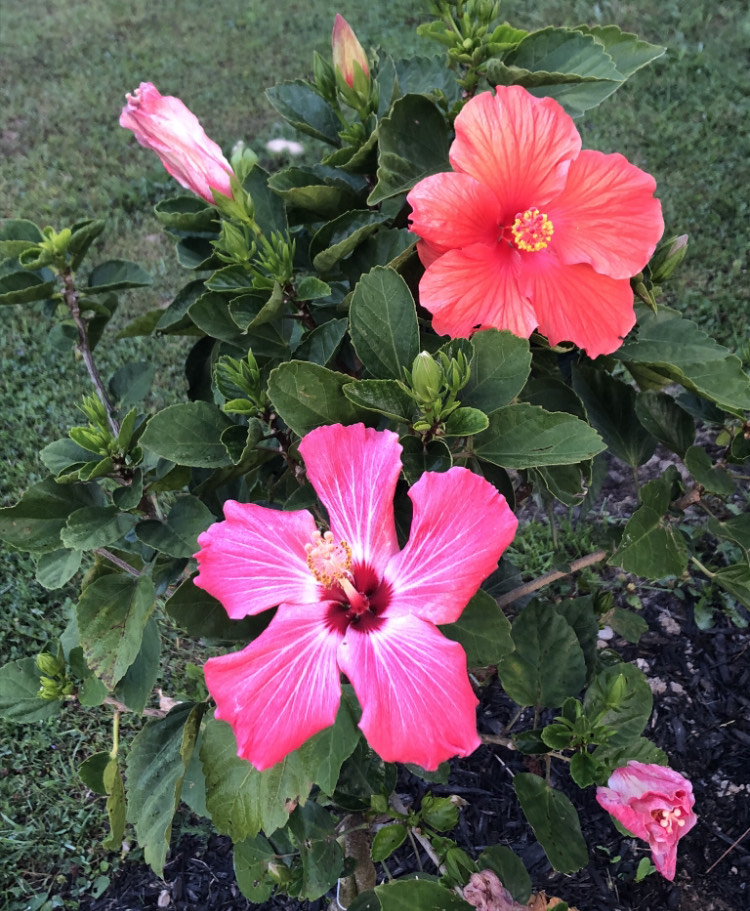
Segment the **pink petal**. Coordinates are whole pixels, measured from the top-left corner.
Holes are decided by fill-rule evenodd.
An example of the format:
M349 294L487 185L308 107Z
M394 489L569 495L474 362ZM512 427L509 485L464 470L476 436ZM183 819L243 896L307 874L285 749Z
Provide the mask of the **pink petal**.
M468 175L457 173L441 173L426 178L419 182L406 198L412 209L410 230L440 252L455 248L461 248L477 243L492 245L497 242L503 213L491 190Z
M382 620L380 625L361 631L355 626L349 626L338 653L339 665L352 683L363 710L360 726L371 746L384 761L414 763L431 770L452 756L467 756L481 744L476 729L475 709L477 702L468 680L465 654L459 645L446 639L433 625L416 617L406 615Z
M425 472L408 492L414 506L410 536L405 548L391 559L384 578L391 583L393 594L386 615L390 617L403 610L436 624L454 622L485 578L495 570L501 555L512 541L518 523L504 497L487 481L465 468L455 467L444 473Z
M617 791L603 787L598 787L596 793L596 801L632 834L648 842L649 836L645 818L628 804Z
M467 103L455 121L456 136L450 151L450 160L454 169L471 175L493 191L503 212L511 218L533 205L541 208L562 191L570 162L581 150L581 139L572 119L557 102L549 98L536 98L520 86L498 87L494 96L489 91L476 96Z
M668 794L672 800L676 792L683 792L691 798L693 793L691 782L681 774L666 766L655 764L644 763L634 760L629 760L626 766L615 769L610 776L608 783L609 788L615 790L625 800L642 797L649 792L660 794Z
M564 191L544 209L554 227L553 243L555 252L563 263L589 263L596 271L614 278L629 278L642 270L651 257L664 229L660 201L653 196L656 184L652 176L631 164L620 154L607 155L594 151L583 151L571 164Z
M449 250L431 264L420 281L420 304L433 314L433 329L439 334L454 337L469 337L477 328L491 328L506 329L521 337L528 337L537 325L536 315L526 295L522 293L518 283L521 262L519 253L505 243L492 246L478 244L459 250Z
M381 571L389 557L398 550L393 509L393 500L396 484L401 470L400 447L397 434L390 431L377 431L359 424L351 426L333 425L320 427L307 434L298 445L304 459L308 477L328 511L333 534L337 540L344 540L351 546L353 563L365 563L375 570Z
M677 840L670 842L662 842L650 844L654 866L660 874L670 881L674 880L676 872L677 850Z
M274 765L316 733L334 723L340 701L341 690L336 655L342 636L327 624L326 618L330 605L324 602L320 604L282 607L262 635L242 651L207 660L204 669L207 687L217 706L216 717L227 721L233 728L238 743L238 755L251 761L259 771Z
M305 544L310 543L316 527L312 515L306 511L283 512L252 504L241 504L231 500L224 503L225 521L216 523L197 537L201 549L196 555L200 572L193 582L223 603L229 617L236 619L255 614L288 601L298 603L314 603L319 600L317 583L306 563Z
M632 291L628 279L614 279L598 273L586 264L574 265L562 265L555 256L546 252L525 254L521 284L531 300L537 317L539 331L548 338L553 346L565 340L585 349L590 358L614 352L635 323Z

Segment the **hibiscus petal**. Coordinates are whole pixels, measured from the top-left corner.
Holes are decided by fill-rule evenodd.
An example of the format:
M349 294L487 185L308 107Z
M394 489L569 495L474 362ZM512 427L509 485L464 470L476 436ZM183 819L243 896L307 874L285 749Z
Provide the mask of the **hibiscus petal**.
M309 543L316 528L312 515L306 511L283 512L252 504L242 504L231 500L224 503L225 521L216 523L197 537L201 549L196 555L200 572L193 582L221 601L230 617L236 619L255 614L285 602L312 603L318 600L317 583L306 563L305 544Z
M338 652L339 665L351 681L363 710L360 726L370 745L381 758L388 762L410 762L431 770L452 756L467 756L481 744L476 729L475 708L478 702L468 681L465 653L459 645L446 639L433 625L414 616L405 616L384 619L378 627L360 631L354 626L350 626Z
M453 337L468 337L478 328L491 328L506 329L521 337L528 337L537 325L537 319L529 300L519 289L520 254L512 250L508 244L496 244L491 247L480 243L460 250L451 250L441 256L431 264L420 281L420 303L433 314L433 328L438 334Z
M385 615L390 616L403 610L437 624L455 622L484 579L496 569L500 556L512 541L518 523L504 497L487 481L465 468L455 467L444 473L426 472L408 491L414 507L410 536L405 548L390 560L384 576L392 585L392 598Z
M616 791L610 788L598 787L596 791L596 799L600 806L613 816L620 824L635 836L648 841L649 833L645 823L644 817L623 800L622 796Z
M419 236L438 252L469 246L476 243L491 245L497 242L503 213L491 190L468 175L456 173L441 173L426 178L419 182L406 197L412 209L410 230Z
M591 358L614 352L635 323L632 291L628 279L613 279L597 272L587 264L562 265L552 253L525 253L521 284L531 300L537 317L539 331L548 338L552 346L567 340L584 349Z
M377 571L382 569L390 556L398 550L393 507L395 488L401 469L401 449L397 434L390 431L377 431L360 424L348 426L331 425L318 428L307 434L298 445L304 459L308 477L328 511L333 534L337 540L344 540L351 546L353 563L365 563Z
M544 209L554 227L553 243L555 252L563 263L589 263L596 271L614 278L629 278L642 270L651 257L664 230L660 201L652 196L657 185L653 177L630 163L621 155L585 150L571 164L564 191Z
M631 759L624 767L617 768L612 773L608 782L609 787L615 790L625 799L641 798L650 792L667 795L674 800L677 792L682 792L692 797L692 785L690 781L678 772L666 766L650 763L642 763Z
M330 604L323 602L315 605L294 606L284 605L261 636L241 651L208 660L204 668L207 687L217 705L216 716L232 725L237 740L239 756L249 760L260 770L274 765L316 733L334 723L340 701L341 689L336 653L343 636L327 624L326 619Z
M562 191L570 162L581 150L581 139L572 119L557 102L550 98L536 98L520 86L498 87L494 96L488 92L479 94L467 103L455 121L456 138L452 144L449 157L454 169L470 175L493 190L502 210L511 217L531 206L541 208Z

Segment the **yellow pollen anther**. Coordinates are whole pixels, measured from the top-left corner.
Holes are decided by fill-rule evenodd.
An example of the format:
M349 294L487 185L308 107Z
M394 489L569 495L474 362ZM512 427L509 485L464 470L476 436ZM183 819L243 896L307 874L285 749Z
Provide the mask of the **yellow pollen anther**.
M682 815L682 811L679 807L672 810L661 809L652 811L652 815L656 822L658 822L659 826L665 829L670 833L674 824L681 828L686 825L686 821L680 818Z
M335 542L332 532L328 531L323 534L316 530L313 534L313 542L305 545L307 564L315 579L326 588L330 588L334 583L343 579L349 579L352 562L351 555L351 548L346 541Z
M511 229L517 248L526 252L538 252L546 248L554 232L554 227L546 214L541 213L535 206L517 215Z

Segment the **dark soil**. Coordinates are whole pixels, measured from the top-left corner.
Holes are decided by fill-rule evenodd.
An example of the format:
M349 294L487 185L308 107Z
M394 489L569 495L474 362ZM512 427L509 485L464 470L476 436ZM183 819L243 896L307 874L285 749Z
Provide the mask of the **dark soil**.
M572 878L553 872L521 812L510 783L514 771L535 770L529 760L500 746L484 746L467 760L454 763L448 786L427 785L409 774L400 781L398 791L404 801L418 800L428 787L435 794L458 794L468 801L453 837L474 854L489 844L505 844L522 856L536 889L559 896L584 911L731 911L750 906L750 751L750 633L727 625L703 632L692 621L690 607L661 592L645 605L644 612L650 628L637 647L615 641L624 657L638 662L655 689L655 708L646 734L667 752L672 766L689 777L694 786L699 824L680 842L676 880L671 884L655 873L637 885L633 880L638 861L649 853L646 844L620 835L594 799L593 789L580 792L564 772L555 784L567 791L580 812L584 835L591 850L591 863ZM227 838L185 836L173 847L162 882L144 865L126 864L103 897L81 904L81 911L138 911L162 907L183 911L243 911L254 907L242 897L233 878L231 844ZM491 734L508 721L513 708L496 683L483 690L479 728ZM297 909L321 911L330 905L327 899L303 904L279 895L265 903L266 910ZM392 868L393 875L415 868L414 858L404 856L404 869ZM433 869L428 857L421 858L426 870Z

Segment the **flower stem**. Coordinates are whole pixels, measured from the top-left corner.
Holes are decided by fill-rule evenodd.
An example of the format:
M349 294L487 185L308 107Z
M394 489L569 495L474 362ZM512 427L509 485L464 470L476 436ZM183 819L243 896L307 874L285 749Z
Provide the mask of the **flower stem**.
M545 574L503 595L497 599L497 603L501 608L507 606L520 598L533 593L551 583L601 561L607 557L608 552L604 550L599 550L571 562L568 572L554 571Z

